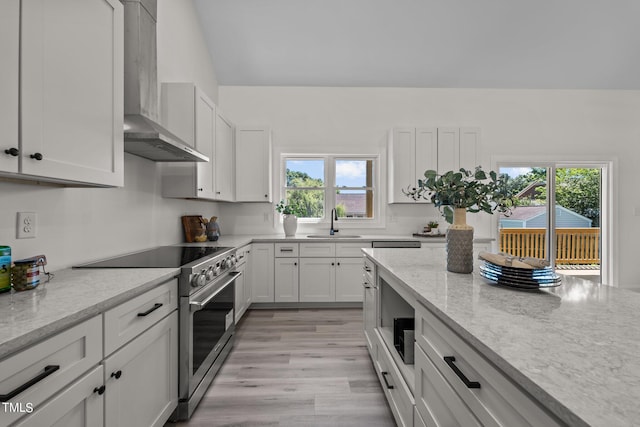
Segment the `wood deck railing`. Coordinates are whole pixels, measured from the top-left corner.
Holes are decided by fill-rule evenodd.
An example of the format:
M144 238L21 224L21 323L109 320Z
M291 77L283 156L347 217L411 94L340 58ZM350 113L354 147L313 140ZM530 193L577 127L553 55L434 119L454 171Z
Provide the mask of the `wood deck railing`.
M556 264L600 264L600 228L558 228L556 231L557 241ZM502 228L500 232L500 251L522 257L547 258L545 239L546 228Z

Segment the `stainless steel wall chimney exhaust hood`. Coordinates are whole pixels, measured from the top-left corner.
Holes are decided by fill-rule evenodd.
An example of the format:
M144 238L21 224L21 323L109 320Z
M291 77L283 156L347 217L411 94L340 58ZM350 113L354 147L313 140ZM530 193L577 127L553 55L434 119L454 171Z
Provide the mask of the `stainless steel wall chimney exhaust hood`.
M168 162L207 162L209 158L191 147L177 136L159 124L156 34L156 26L157 0L124 0L124 19L125 23L124 94L124 151L136 155L155 161Z

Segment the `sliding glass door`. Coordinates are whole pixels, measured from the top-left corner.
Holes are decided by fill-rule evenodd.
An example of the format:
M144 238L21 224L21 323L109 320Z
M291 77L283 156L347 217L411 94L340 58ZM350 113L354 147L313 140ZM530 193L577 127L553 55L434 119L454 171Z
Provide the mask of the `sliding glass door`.
M605 165L549 163L545 164L507 164L499 166L499 172L507 174L511 179L512 190L516 193L517 202L516 207L509 216L501 215L498 221L498 245L500 251L520 257L533 257L547 259L558 273L576 275L599 283L603 282L603 265L607 264L603 257L603 201L605 196L603 181L606 170Z

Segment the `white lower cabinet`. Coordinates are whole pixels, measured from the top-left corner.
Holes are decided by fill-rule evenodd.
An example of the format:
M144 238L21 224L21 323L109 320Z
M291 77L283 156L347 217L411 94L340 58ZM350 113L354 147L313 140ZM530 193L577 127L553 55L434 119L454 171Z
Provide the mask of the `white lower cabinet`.
M250 276L251 282L252 302L259 303L270 303L274 302L274 243L253 243L251 251L251 272Z
M299 300L302 302L320 302L335 301L336 291L335 282L335 277L336 263L335 258L300 258L300 291Z
M104 361L105 407L105 426L163 426L177 405L178 377L178 316L176 310L109 357Z
M487 426L531 427L536 426L554 427L562 424L507 376L493 365L471 345L422 304L412 297L405 286L376 266L372 259L364 258L364 331L368 348L383 390L398 426L434 427ZM414 364L404 363L393 345L393 337L390 327L390 320L399 317L410 317L412 313L415 319Z
M247 245L237 250L236 254L238 263L234 271L241 274L236 277L234 284L235 286L235 322L237 324L251 304L251 284L249 276L251 271L250 262L251 245Z
M508 378L420 303L416 303L415 335L416 339L416 368L434 384L427 387L419 383L425 396L420 396L416 399L427 402L425 406L418 406L418 410L427 422L428 413L442 417L446 417L447 410L459 417L462 408L466 408L478 420L477 424L485 426L527 426L556 426L561 425ZM477 388L469 385L465 380L477 383ZM418 354L422 355L421 364L418 363ZM434 416L437 422L441 421ZM468 425L464 423L457 425Z
M99 365L67 388L57 394L43 405L37 406L32 414L19 422L14 426L25 427L39 427L43 426L62 427L99 427L104 426L104 391L101 387L103 383L103 366Z
M299 299L299 279L298 258L276 258L274 263L275 277L275 302L297 302Z
M362 257L357 258L336 258L335 281L335 300L343 302L358 302L363 300L362 283Z
M15 406L16 410L0 410L0 426L8 425L23 417L28 416L24 406L29 402L36 411L48 400L89 370L98 365L102 357L102 316L96 316L57 334L37 344L3 359L0 363L0 392L3 402ZM95 385L102 385L101 379Z
M413 427L413 413L415 405L413 396L407 384L398 369L389 350L380 335L376 333L378 344L377 342L378 354L377 361L374 363L378 376L381 381L383 390L399 427Z
M0 410L0 426L14 425L25 426L163 426L178 404L178 342L177 279L172 279L149 290L142 294L63 331L39 343L11 355L0 361L0 392L3 401L10 405L10 409Z

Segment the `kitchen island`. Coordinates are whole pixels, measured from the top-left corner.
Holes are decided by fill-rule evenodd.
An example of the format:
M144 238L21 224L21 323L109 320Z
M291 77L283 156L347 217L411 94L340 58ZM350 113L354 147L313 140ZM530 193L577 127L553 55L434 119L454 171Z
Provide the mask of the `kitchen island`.
M416 310L416 339L419 343L418 311L425 310L471 348L560 424L573 425L611 426L636 425L640 415L637 403L640 399L640 337L639 320L640 293L595 284L575 277L564 276L561 287L540 291L519 291L490 284L476 272L468 275L446 272L444 251L423 248L418 250L392 249L363 249L367 259L375 264L379 277L384 275ZM415 383L419 382L416 372Z

